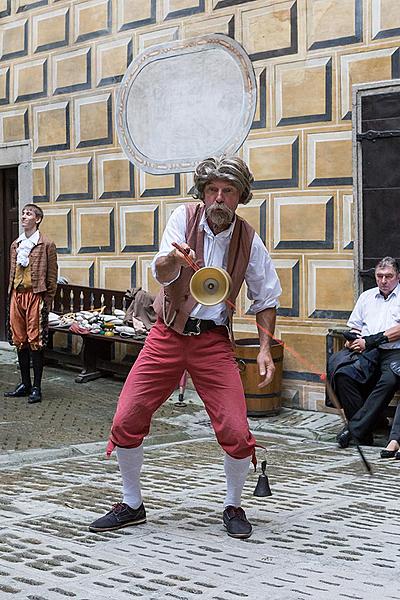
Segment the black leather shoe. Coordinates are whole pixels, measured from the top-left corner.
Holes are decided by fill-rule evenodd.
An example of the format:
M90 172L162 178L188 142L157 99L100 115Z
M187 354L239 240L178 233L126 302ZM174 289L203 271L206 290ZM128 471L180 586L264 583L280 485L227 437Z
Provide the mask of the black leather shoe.
M346 426L342 431L337 434L336 439L337 442L339 447L343 449L347 448L349 445L352 437L350 432L348 428Z
M112 506L112 510L89 525L89 530L93 532L113 531L125 527L141 524L146 522L146 512L143 503L137 509L133 509L125 503L118 503Z
M229 536L237 538L245 539L250 537L252 533L252 527L246 517L244 510L240 507L229 506L225 508L223 515L223 522Z
M381 449L380 456L383 460L384 459L394 458L396 456L397 452L396 450L391 450L383 449L382 451Z
M21 397L28 396L31 392L31 388L26 386L22 383L19 383L13 391L8 391L4 392L4 397Z
M400 460L400 451L398 451L395 455L395 459L398 460Z
M36 387L33 387L28 399L28 403L30 404L37 403L41 402L42 398L41 392L40 388Z

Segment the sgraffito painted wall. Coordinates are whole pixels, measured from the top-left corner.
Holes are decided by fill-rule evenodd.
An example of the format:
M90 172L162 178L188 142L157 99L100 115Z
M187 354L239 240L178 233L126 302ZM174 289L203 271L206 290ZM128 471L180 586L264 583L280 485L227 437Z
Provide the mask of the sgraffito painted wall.
M156 292L149 268L167 218L175 206L190 199L191 174L149 175L130 164L119 147L113 119L117 87L131 61L140 51L154 44L210 33L225 33L241 43L253 62L258 86L258 104L252 129L240 152L255 174L254 200L239 211L257 229L274 259L284 288L276 333L289 345L285 354L285 403L294 406L322 409L323 395L316 371L324 371L326 328L343 322L354 304L353 263L351 108L351 84L396 78L400 76L400 0L0 0L0 143L30 138L33 144L34 201L40 203L46 213L43 229L57 242L61 271L71 282L122 289L137 285ZM244 315L248 304L244 289L238 303L237 329L240 334L256 333L253 320ZM289 353L289 347L295 348L297 355Z

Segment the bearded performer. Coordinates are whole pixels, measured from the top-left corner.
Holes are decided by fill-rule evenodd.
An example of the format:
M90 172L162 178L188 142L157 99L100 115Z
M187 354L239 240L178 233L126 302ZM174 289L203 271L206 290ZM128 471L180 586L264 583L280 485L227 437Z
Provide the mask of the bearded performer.
M259 326L260 350L257 360L263 387L269 384L274 374L274 365L270 350L269 334L274 332L276 309L281 291L280 283L270 257L261 239L247 222L235 214L237 207L250 201L253 178L246 164L239 157L224 157L219 160L210 158L200 163L195 171L193 196L201 201L180 206L173 212L166 226L159 250L152 263L153 275L163 286L153 306L159 318L147 337L144 347L132 368L121 393L113 422L107 452L108 456L116 448L123 486L123 501L114 505L111 511L91 524L88 529L95 532L109 531L146 522L139 480L143 459L143 439L148 434L152 416L175 389L184 371L188 371L208 413L218 441L225 452L224 463L227 487L222 520L229 536L248 539L253 529L241 507L241 496L256 442L248 426L244 393L230 338L233 311L224 301L211 307L198 304L190 293L189 284L193 271L188 265L183 254L171 244L178 243L200 267L207 266L223 267L232 277L231 299L234 303L244 280L252 303L248 312L255 315Z
M9 342L16 346L21 377L21 381L13 391L4 392L4 397L21 397L28 396L28 404L34 404L42 401L41 384L43 369L43 351L47 341L47 333L48 315L57 287L57 273L58 269L56 248L55 243L39 232L39 225L43 218L43 210L35 204L26 204L22 210L21 221L23 232L11 245L10 256L10 275L8 293L10 299L9 314ZM33 386L31 380L30 369L31 359L33 368Z

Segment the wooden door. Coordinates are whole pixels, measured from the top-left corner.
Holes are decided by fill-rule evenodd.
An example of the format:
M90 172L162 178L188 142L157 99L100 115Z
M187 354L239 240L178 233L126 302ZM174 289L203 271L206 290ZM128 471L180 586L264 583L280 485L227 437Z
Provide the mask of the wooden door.
M379 259L389 255L400 260L400 91L393 91L393 88L382 88L361 97L361 111L360 130L356 133L361 157L358 176L360 202L359 207L359 264L363 290L376 286L372 271Z
M0 340L6 340L6 323L7 293L9 278L9 268L10 260L9 251L12 241L18 237L19 231L18 184L18 167L12 167L10 168L0 168L0 217L1 221L0 228L2 235L0 242L0 280L2 287L2 292L0 295Z

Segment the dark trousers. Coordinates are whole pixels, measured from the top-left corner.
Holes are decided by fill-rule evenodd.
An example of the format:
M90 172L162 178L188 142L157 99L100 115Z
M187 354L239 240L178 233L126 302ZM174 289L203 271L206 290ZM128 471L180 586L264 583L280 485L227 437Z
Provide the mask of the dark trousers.
M400 445L400 405L399 403L396 409L396 410L389 437L389 441L394 440L396 440Z
M371 385L365 384L361 384L346 375L338 373L335 377L335 387L339 399L348 420L351 432L357 440L361 440L371 432L376 424L381 413L388 405L399 386L400 380L392 371L389 366L391 361L396 360L400 360L400 350L380 350L380 374L371 391ZM399 414L399 430L400 428L400 412Z

